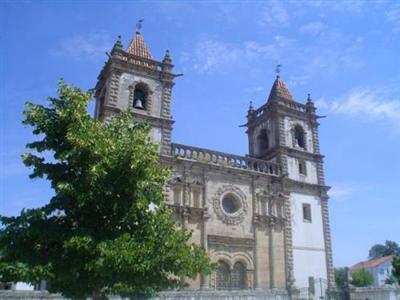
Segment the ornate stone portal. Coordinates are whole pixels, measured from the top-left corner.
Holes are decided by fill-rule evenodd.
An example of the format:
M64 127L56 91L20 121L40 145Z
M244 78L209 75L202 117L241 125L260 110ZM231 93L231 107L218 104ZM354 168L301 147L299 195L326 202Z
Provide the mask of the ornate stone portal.
M304 105L294 100L285 83L277 76L266 103L256 110L251 105L247 113L246 129L249 141L249 155L241 156L171 142L172 125L171 104L172 89L176 75L172 73L172 60L168 51L161 63L153 59L141 35L138 31L126 51L120 39L115 43L109 59L99 75L96 87L96 118L104 121L123 110L129 109L135 120L148 122L151 126L151 141L160 144L161 164L172 168L173 173L165 189L165 204L175 209L176 220L184 228L193 232L192 241L204 247L218 267L215 273L209 276L200 276L194 280L187 279L191 290L201 290L208 294L212 290L229 290L234 294L244 290L249 295L268 295L285 297L296 289L306 287L310 277L328 279L328 289L333 286L332 258L327 203L328 198L323 173L323 157L319 152L318 127L316 110L310 96Z

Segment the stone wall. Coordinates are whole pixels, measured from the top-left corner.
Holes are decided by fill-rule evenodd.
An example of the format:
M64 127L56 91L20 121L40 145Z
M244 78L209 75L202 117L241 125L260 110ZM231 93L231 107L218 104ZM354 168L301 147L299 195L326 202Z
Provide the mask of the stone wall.
M289 298L286 292L281 290L259 291L250 290L248 291L199 291L183 292L185 291L177 292L164 292L159 294L158 297L150 298L154 300L204 300L208 299L225 300L234 300L238 299L243 300L288 300ZM27 292L23 291L0 291L0 299L25 300L44 300L48 299L55 300L65 300L62 296L55 294L50 294L47 292L41 292L31 291ZM119 297L110 297L109 299L117 300L122 299ZM145 299L143 298L130 298L133 299Z
M391 288L393 287L381 288L368 287L364 288L355 288L350 290L350 299L353 300L400 300L400 288Z

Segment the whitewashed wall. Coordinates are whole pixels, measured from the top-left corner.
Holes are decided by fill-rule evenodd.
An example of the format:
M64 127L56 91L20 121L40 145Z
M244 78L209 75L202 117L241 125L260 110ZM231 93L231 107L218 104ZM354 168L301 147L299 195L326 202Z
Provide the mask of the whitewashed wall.
M308 277L312 276L315 278L322 278L326 279L327 275L323 229L321 208L320 199L314 196L296 193L291 193L290 197L292 218L293 248L293 256L295 284L299 288L308 286ZM303 220L303 203L310 204L311 208L311 217L312 221L308 222Z
M34 288L31 284L22 282L17 282L15 286L15 290L20 291L33 291L34 289Z
M298 181L314 184L318 184L317 169L316 163L314 162L309 161L305 161L306 165L306 174L304 175L299 173L299 160L296 158L286 156L287 160L288 174L289 178Z

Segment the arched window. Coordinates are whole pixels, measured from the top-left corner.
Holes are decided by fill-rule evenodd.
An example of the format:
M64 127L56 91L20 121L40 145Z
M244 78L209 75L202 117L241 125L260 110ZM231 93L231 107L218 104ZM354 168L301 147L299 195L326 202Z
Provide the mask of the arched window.
M229 267L225 262L219 261L218 266L216 273L216 286L217 290L226 290L230 289L231 283L230 276L230 272Z
M261 129L257 138L258 146L259 153L262 153L269 148L269 139L267 131L267 129Z
M232 271L230 271L229 267L224 261L218 261L218 267L216 273L216 288L219 290L245 289L246 283L245 285L246 272L245 268L243 264L239 262L235 263Z
M234 266L231 275L231 289L244 289L245 287L245 268L242 263L237 262Z
M299 125L296 125L294 129L294 138L295 146L298 146L305 149L305 136L303 128Z
M147 106L147 99L148 93L145 87L139 84L139 85L135 87L133 97L133 107L137 109L141 109L145 110Z

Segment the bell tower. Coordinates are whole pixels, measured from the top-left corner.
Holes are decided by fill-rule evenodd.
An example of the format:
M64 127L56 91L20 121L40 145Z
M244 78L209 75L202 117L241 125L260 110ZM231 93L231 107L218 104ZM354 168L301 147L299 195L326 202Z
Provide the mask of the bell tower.
M277 75L265 104L256 110L251 103L247 115L247 129L249 148L249 156L280 164L284 175L282 179L283 188L290 202L287 208L287 216L291 218L286 223L286 232L287 244L286 255L288 270L288 283L293 275L294 285L298 288L308 286L308 281L311 276L315 279L322 278L330 290L334 287L334 282L327 193L329 187L325 185L323 165L323 157L320 153L318 129L319 124L315 106L309 93L305 104L295 101L286 84L280 77L278 68ZM305 268L307 265L316 267Z
M322 162L323 156L320 154L318 132L318 117L315 113L316 110L309 94L305 105L295 101L284 81L277 75L270 92L267 102L258 109L254 109L252 104L250 104L247 117L247 130L249 145L249 156L280 163L288 177L293 180L313 184L324 184L323 169Z
M171 145L171 136L173 121L171 113L171 96L175 76L172 72L173 66L169 51L167 50L162 61L154 60L148 47L145 42L143 37L139 30L142 26L138 26L138 30L126 50L124 49L120 35L108 56L108 60L98 76L98 81L95 88L95 97L96 101L95 112L95 118L102 120L106 123L113 115L117 115L124 110L129 110L136 121L145 121L151 125L151 140L160 145L160 150L161 154L169 154Z

